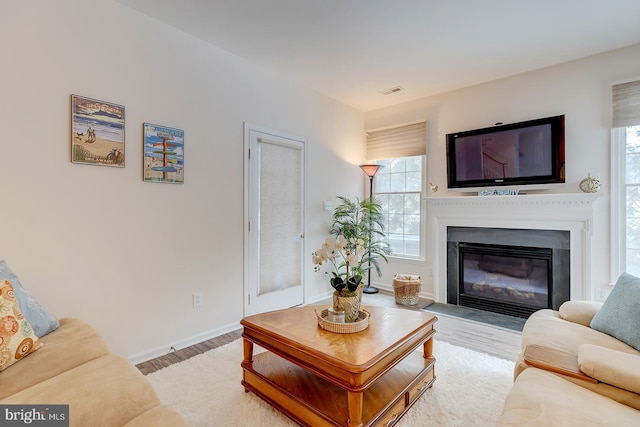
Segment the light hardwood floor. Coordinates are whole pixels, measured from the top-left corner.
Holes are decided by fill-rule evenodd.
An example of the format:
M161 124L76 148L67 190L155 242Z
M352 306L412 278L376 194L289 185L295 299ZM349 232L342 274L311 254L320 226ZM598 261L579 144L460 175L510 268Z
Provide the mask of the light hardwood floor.
M424 310L431 312L438 317L435 339L455 345L509 360L515 361L521 349L521 332L480 322L431 311L428 306ZM382 291L376 294L364 294L362 304L393 306L398 307L405 307L395 303L394 295Z
M437 340L443 341L455 345L509 360L515 361L520 351L521 334L516 331L454 316L433 312L438 318L436 325L436 346L433 352L437 352ZM138 369L145 375L228 343L241 337L242 329L238 330L168 354L137 365ZM408 309L417 309L397 304L393 295L380 290L378 294L363 294L362 305L390 306ZM418 307L426 306L427 301L421 300ZM323 305L331 304L330 300L318 302ZM429 307L426 307L425 311L429 311Z

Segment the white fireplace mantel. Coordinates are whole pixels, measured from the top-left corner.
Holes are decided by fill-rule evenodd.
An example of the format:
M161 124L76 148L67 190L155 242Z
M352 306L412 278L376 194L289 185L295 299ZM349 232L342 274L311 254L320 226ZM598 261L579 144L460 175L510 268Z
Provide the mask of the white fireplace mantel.
M588 271L593 218L593 204L599 194L573 193L569 194L541 194L506 196L474 196L427 198L428 214L430 219L428 241L433 258L433 266L434 300L446 304L447 256L447 227L470 227L549 230L565 230L570 232L570 287L571 299L592 299L592 291Z

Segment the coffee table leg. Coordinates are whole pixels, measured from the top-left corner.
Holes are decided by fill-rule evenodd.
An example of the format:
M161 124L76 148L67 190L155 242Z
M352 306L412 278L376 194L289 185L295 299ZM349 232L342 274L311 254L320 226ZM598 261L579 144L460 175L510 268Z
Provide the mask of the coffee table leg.
M348 410L349 416L348 427L360 427L363 425L362 420L363 398L363 392L348 392Z
M244 354L243 365L249 365L252 363L253 353L253 342L250 341L246 339L243 339L243 350ZM244 377L245 371L243 368L243 380L245 379ZM245 386L245 392L249 392L249 391Z
M429 338L425 342L423 346L424 356L425 359L431 358L433 355L433 338Z

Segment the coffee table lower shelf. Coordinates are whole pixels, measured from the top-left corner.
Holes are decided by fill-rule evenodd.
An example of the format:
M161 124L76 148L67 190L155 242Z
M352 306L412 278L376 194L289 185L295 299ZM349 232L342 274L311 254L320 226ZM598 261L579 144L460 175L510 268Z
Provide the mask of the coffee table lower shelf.
M347 391L276 355L270 352L263 352L254 355L252 363L242 363L243 371L242 385L295 421L303 425L318 426L348 426L348 406ZM414 351L364 391L362 420L365 427L377 425L393 426L425 391L430 388L435 380L434 369L435 357L425 359L420 351Z

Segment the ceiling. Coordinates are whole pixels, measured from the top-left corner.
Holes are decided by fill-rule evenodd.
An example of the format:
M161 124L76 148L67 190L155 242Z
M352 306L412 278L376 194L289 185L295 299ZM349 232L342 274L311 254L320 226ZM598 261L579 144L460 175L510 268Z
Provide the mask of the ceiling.
M310 88L362 111L367 111L525 72L615 49L640 43L640 1L635 0L275 0L115 0L123 4L245 59L284 74ZM403 91L385 95L380 92L399 86Z

